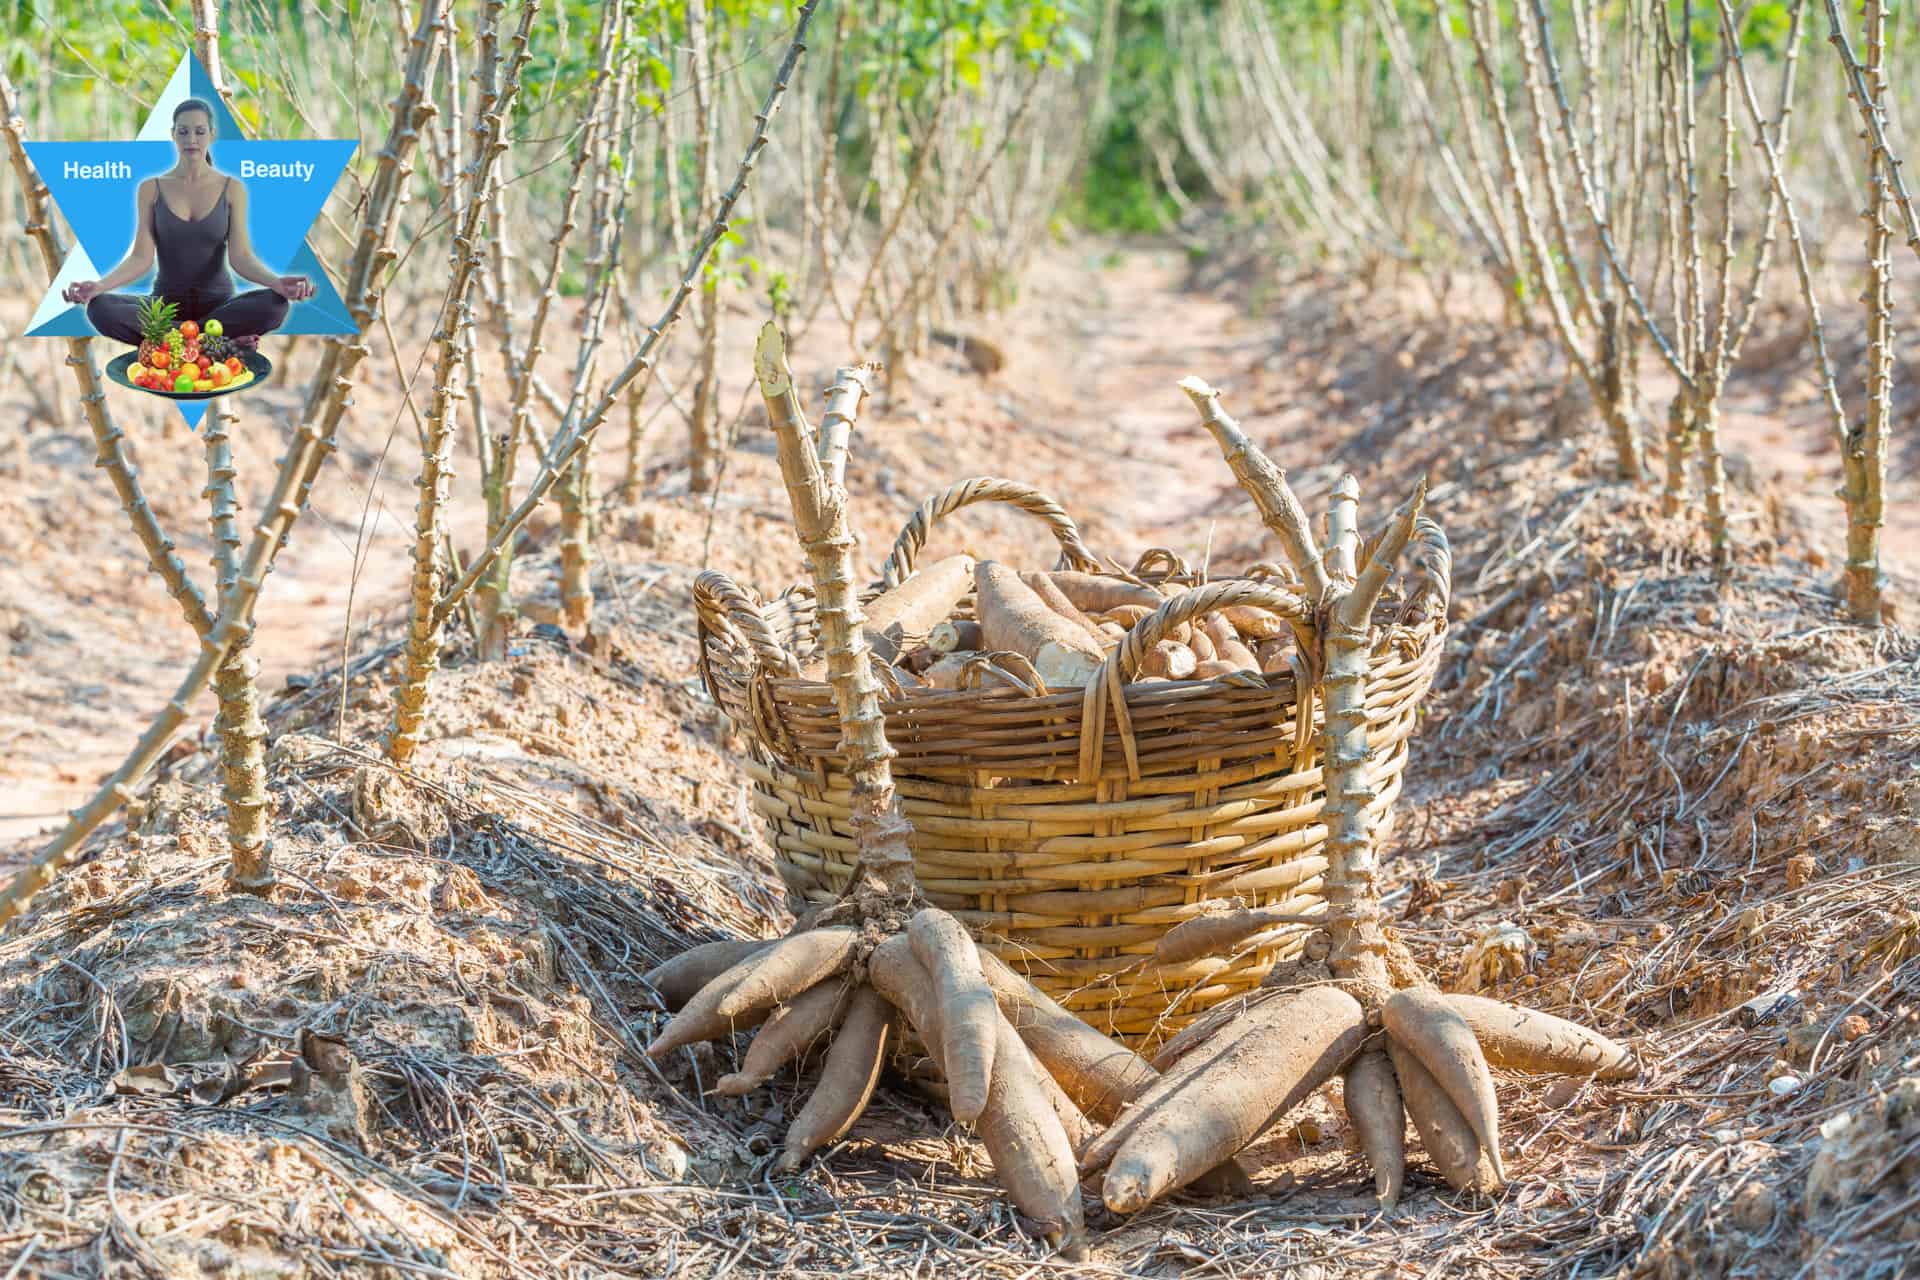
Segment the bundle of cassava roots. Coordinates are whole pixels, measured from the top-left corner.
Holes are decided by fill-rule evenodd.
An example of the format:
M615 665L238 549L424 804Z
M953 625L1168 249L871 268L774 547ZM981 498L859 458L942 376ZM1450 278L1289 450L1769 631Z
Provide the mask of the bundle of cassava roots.
M858 928L801 926L780 941L720 941L697 946L647 975L673 1016L647 1050L653 1057L757 1027L736 1071L718 1078L714 1093L742 1096L813 1053L821 1057L818 1081L788 1129L778 1166L789 1171L852 1128L899 1044L899 1023L910 1026L941 1075L953 1118L977 1130L1015 1206L1044 1233L1073 1249L1084 1236L1079 1181L1103 1173L1101 1197L1114 1212L1135 1211L1176 1190L1215 1195L1249 1192L1252 1186L1234 1156L1334 1077L1385 1208L1397 1204L1403 1184L1407 1117L1441 1175L1456 1189L1492 1193L1505 1182L1491 1067L1531 1074L1629 1076L1635 1068L1627 1049L1570 1021L1477 996L1442 994L1424 985L1372 995L1358 982L1259 992L1232 1019L1199 1021L1149 1061L1074 1016L972 939L950 914L926 907L876 944Z
M995 679L1027 679L1023 665L1048 689L1084 687L1133 628L1184 589L1176 585L1161 589L1140 580L1078 571L1019 571L997 562L958 554L929 564L864 605L864 639L875 661L887 663L900 686L956 689ZM1207 679L1239 673L1286 673L1291 640L1284 618L1256 606L1243 604L1170 626L1167 636L1143 651L1130 684ZM973 618L951 617L971 592ZM801 669L815 678L824 670L824 657Z
M1093 1177L1109 1210L1131 1213L1179 1189L1226 1195L1251 1189L1235 1155L1335 1077L1384 1207L1401 1195L1408 1117L1438 1172L1457 1190L1491 1193L1505 1181L1492 1069L1621 1078L1637 1069L1627 1049L1575 1023L1488 999L1435 991L1382 923L1373 848L1366 683L1377 632L1373 611L1403 552L1415 565L1402 609L1419 603L1418 569L1447 552L1416 491L1370 539L1359 537L1352 479L1336 488L1321 544L1280 472L1221 409L1216 392L1194 378L1181 384L1290 563L1292 581L1259 592L1267 607L1199 611L1125 576L1021 572L959 556L928 565L862 607L854 591L843 482L846 444L865 389L866 367L840 369L817 434L799 408L779 331L768 325L755 358L799 535L814 577L823 659L801 672L834 687L859 865L841 900L811 910L779 941L723 941L697 946L647 975L671 1016L647 1051L656 1057L757 1027L736 1071L717 1080L716 1093L746 1094L792 1063L820 1060L818 1082L790 1125L779 1164L791 1170L852 1127L909 1028L942 1079L953 1118L977 1131L1017 1209L1071 1255L1085 1250L1080 1181ZM1075 1017L976 941L957 918L925 903L912 877L911 828L895 803L875 656L893 666L897 680L956 688L985 665L1018 672L1017 654L1047 688L1084 687L1122 643L1130 682L1270 674L1304 664L1325 704L1320 734L1327 864L1317 959L1189 1024L1149 1061ZM1202 914L1165 934L1154 956L1163 962L1220 952L1279 921L1271 909L1247 907ZM973 618L954 617L971 591Z

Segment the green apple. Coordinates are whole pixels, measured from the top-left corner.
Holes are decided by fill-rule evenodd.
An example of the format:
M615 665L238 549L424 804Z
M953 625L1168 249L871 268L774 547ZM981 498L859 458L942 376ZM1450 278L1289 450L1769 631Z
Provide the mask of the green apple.
M221 336L223 333L223 326L221 322L216 319L207 320L203 328L203 334L211 336Z

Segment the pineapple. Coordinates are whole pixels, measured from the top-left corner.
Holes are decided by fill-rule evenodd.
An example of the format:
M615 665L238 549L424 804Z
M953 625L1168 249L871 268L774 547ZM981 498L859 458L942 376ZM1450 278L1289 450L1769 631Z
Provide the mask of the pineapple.
M137 313L142 339L138 349L139 363L150 364L150 356L163 345L172 347L169 337L178 309L176 305L158 297L149 297L141 302ZM178 348L173 346L172 353L178 355Z

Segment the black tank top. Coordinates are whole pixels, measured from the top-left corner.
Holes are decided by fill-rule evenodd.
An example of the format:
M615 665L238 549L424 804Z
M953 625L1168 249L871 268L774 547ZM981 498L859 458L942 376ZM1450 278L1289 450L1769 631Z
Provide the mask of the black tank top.
M227 198L229 177L215 205L203 218L183 219L171 212L157 179L152 228L158 263L154 292L166 298L197 294L230 297L234 287L228 271L226 250L232 217Z

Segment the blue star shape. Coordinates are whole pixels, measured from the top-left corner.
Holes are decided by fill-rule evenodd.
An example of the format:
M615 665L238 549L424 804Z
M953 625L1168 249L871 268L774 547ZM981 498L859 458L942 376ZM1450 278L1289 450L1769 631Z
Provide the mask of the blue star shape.
M43 142L25 144L28 156L78 240L28 323L27 337L96 337L82 306L67 303L61 295L72 282L99 278L122 259L133 243L139 182L173 168L177 156L170 138L174 108L192 96L211 104L217 130L212 156L217 168L245 182L252 207L249 228L257 257L285 274L305 275L314 283L314 297L293 304L277 334L345 335L359 332L351 314L305 239L358 144L352 140L269 141L247 139L198 60L187 52L133 141ZM180 407L190 426L197 426L206 403L181 400ZM153 283L151 274L122 288L144 294Z

